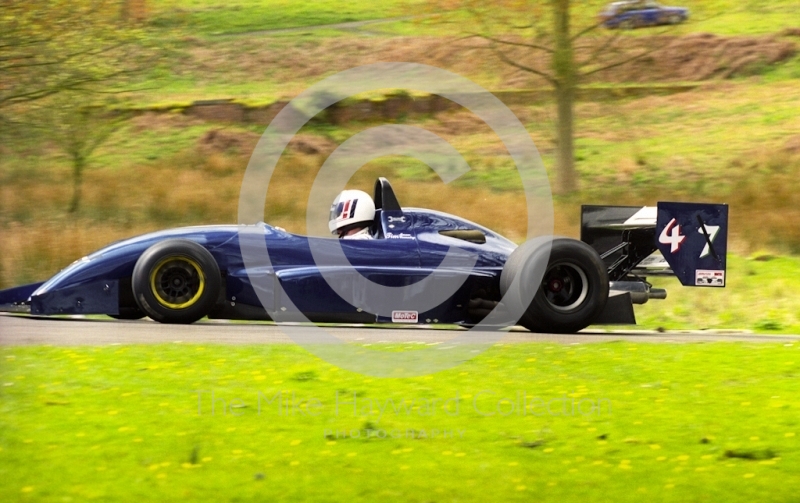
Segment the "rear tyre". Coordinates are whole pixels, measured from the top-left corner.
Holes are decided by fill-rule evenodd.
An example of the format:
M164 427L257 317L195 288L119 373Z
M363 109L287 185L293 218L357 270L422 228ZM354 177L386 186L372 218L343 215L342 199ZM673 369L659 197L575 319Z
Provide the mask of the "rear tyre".
M219 268L213 256L202 246L190 240L173 239L160 242L147 249L140 257L135 265L132 277L132 288L136 302L142 312L158 322L187 324L192 323L207 315L217 301L221 286L221 278Z
M511 293L510 305L514 306L514 299L532 299L518 323L534 332L573 333L590 325L604 309L608 299L609 283L606 267L595 250L583 242L566 238L555 238L548 250L546 244L526 243L512 253L501 275L501 290L504 295ZM526 279L534 275L534 268L538 266L544 273L538 284L531 283L538 278ZM517 276L521 280L515 288L513 281Z

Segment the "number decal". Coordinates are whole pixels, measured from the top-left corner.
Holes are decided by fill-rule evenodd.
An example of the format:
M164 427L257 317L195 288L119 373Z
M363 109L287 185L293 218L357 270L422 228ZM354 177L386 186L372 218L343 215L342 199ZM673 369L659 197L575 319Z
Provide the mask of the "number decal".
M704 258L710 254L709 242L712 243L720 228L720 226L704 225L706 231L708 235L708 241L705 245L701 253L700 258ZM699 233L704 235L703 229L702 228L698 229Z
M667 225L662 231L659 237L659 242L663 244L670 244L670 253L675 253L679 251L681 245L685 240L687 236L680 234L681 226L676 223L676 219L672 218Z

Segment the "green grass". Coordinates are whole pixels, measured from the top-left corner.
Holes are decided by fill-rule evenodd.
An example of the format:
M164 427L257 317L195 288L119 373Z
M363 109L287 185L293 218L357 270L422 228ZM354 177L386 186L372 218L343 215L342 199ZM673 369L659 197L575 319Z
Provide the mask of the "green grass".
M667 300L654 300L636 308L637 322L642 329L747 329L761 333L800 333L800 300L794 290L795 278L800 277L800 257L775 257L765 256L747 259L728 254L728 281L725 289L683 288L675 278L649 278L655 287L668 289Z
M253 31L297 28L395 17L403 15L423 2L419 0L390 0L379 2L347 2L340 0L316 0L305 2L299 2L288 0L271 0L219 2L213 2L194 0L171 0L159 3L154 17L150 22L155 26L185 26L195 33L216 35L221 34L231 34Z
M125 501L189 499L193 501L530 501L641 500L644 496L664 501L791 501L800 489L800 416L795 399L800 345L704 344L662 345L609 343L584 346L534 344L500 345L452 370L413 379L373 379L340 370L291 345L227 346L178 344L89 347L0 347L0 498L5 501ZM280 393L291 406L283 409L268 401ZM512 405L524 392L529 405L511 412ZM398 409L379 411L391 399ZM208 390L198 408L198 390ZM584 403L584 414L570 405ZM359 408L351 409L354 392ZM211 391L217 403L211 413Z

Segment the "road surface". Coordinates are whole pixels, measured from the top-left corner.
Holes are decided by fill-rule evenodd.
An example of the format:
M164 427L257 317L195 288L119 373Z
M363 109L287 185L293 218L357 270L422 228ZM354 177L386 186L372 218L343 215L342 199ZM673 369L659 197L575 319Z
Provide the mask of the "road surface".
M192 343L259 344L294 343L282 328L271 324L235 323L224 321L208 321L187 325L164 325L149 320L125 321L77 318L50 318L2 314L0 318L0 345L88 345L165 343L174 342ZM546 342L567 344L580 343L594 343L620 340L645 343L685 343L723 341L770 343L800 342L800 335L759 335L733 331L700 331L660 332L637 330L623 331L586 330L576 334L535 334L516 328L507 332L501 343ZM446 330L422 327L399 327L392 325L378 327L362 326L325 327L327 332L346 342L422 342L427 343L446 342L463 333L463 330Z

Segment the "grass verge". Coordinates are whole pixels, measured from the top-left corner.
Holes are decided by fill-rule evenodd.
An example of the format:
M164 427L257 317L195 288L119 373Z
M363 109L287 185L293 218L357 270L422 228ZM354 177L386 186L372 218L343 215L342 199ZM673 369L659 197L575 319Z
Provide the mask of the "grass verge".
M372 379L335 368L293 345L231 346L178 344L89 347L0 347L0 497L5 501L52 501L96 499L114 501L191 499L195 501L372 501L389 498L406 501L529 501L532 496L548 501L610 500L631 501L654 496L660 501L791 501L800 485L794 475L800 467L800 423L795 395L800 345L706 344L666 345L607 343L587 346L540 344L499 345L454 369L413 379Z

